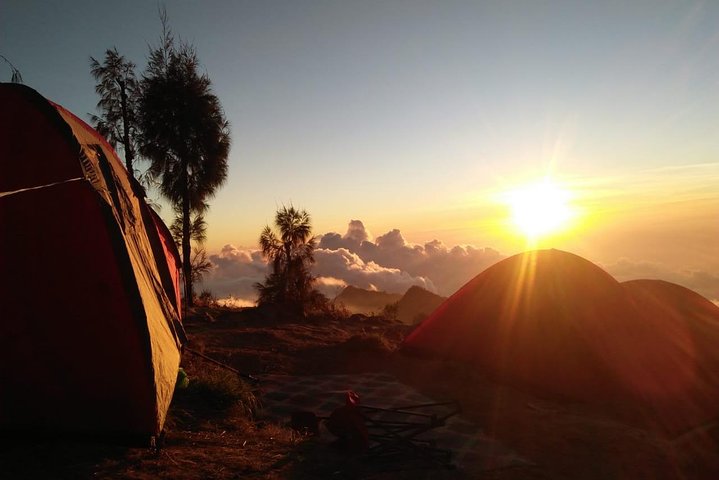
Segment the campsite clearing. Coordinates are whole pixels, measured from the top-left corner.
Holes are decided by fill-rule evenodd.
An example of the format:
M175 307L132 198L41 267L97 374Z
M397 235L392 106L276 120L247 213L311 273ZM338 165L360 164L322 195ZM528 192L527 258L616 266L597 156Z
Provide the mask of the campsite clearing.
M199 310L185 321L191 346L244 372L261 375L310 375L384 373L431 398L457 398L465 409L462 418L481 429L481 433L529 462L482 471L483 478L512 479L586 478L590 479L641 478L713 478L719 467L719 454L694 449L700 444L691 439L676 445L659 434L637 426L616 411L607 411L581 403L535 396L508 386L503 386L455 364L407 357L394 351L409 327L373 318L351 322L332 318L287 319L255 309L235 310L213 308ZM248 420L241 405L227 406L200 395L176 394L168 416L166 444L157 456L145 448L129 448L79 440L61 442L36 439L6 439L0 450L0 462L9 478L219 478L317 478L318 474L352 468L343 455L320 448L316 440L299 437L286 427L268 419ZM216 370L212 365L186 354L182 361L192 383ZM461 470L425 470L427 478L472 478L477 474ZM373 473L372 478L418 478L416 470ZM344 471L345 478L352 476L352 469Z

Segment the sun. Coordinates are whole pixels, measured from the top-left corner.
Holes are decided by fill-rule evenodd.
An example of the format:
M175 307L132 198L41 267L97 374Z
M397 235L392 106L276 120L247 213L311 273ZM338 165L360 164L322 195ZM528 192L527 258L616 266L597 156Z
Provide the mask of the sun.
M570 203L571 197L570 192L557 185L548 177L541 181L523 186L507 192L506 201L510 208L512 223L531 241L535 241L542 237L558 232L566 227L574 216Z

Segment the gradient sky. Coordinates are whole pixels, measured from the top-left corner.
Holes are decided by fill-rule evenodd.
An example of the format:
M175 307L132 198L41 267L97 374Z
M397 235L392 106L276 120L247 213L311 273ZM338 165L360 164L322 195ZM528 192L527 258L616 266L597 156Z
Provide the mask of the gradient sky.
M408 241L422 243L436 238L447 244L473 244L510 254L523 250L524 240L506 226L506 208L496 202L499 192L550 173L571 190L583 214L573 229L542 244L567 249L603 263L624 258L719 273L719 2L635 1L189 1L165 2L174 34L193 43L231 122L233 143L229 179L211 204L208 245L211 252L229 243L251 247L279 204L291 202L312 212L316 232L344 231L349 219L361 219L375 235L398 227ZM156 44L160 30L156 1L45 1L3 0L0 4L0 52L20 69L26 84L85 118L97 101L87 60L113 46L143 69L149 44ZM0 65L0 79L10 80L10 69Z

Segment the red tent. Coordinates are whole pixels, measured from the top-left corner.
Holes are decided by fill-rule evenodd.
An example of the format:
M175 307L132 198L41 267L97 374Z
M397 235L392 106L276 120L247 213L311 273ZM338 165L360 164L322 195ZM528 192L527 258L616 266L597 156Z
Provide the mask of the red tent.
M162 428L174 389L184 334L180 320L178 269L180 260L166 227L144 200L144 194L107 142L81 119L24 85L0 84L0 286L0 429L22 430L32 429L156 435Z
M679 429L701 424L712 418L716 420L719 415L719 307L699 294L684 287L666 281L645 279L625 282L621 284L634 303L640 307L656 335L662 335L671 348L665 348L661 353L663 361L654 370L657 385L651 385L648 394L651 405L651 414L662 419L662 423L675 426Z
M631 403L646 413L649 420L673 431L679 431L719 415L719 382L715 373L699 376L698 370L719 371L719 355L713 352L719 339L719 308L685 288L677 295L667 295L668 288L639 288L642 284L621 284L594 264L576 255L556 250L526 252L503 260L478 275L447 300L407 337L404 348L465 362L501 380L543 393L550 393L589 401ZM697 341L697 335L706 335L706 340Z

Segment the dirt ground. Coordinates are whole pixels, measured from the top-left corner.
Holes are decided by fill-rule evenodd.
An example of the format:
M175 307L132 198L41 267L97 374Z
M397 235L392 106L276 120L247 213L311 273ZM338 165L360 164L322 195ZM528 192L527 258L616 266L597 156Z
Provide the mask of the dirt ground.
M386 372L432 398L455 398L462 404L464 416L479 425L485 433L529 461L529 465L482 472L482 479L719 479L719 433L716 428L701 429L673 439L643 425L640 413L616 405L606 406L583 404L529 393L488 379L464 366L406 356L396 350L409 327L376 319L356 316L349 319L325 317L297 320L255 309L235 310L215 308L199 310L185 322L191 348L247 373L297 375L370 372ZM99 439L2 438L0 445L0 478L36 478L221 479L244 478L283 479L324 478L476 478L460 470L413 468L412 464L391 471L351 469L354 460L339 452L329 454L317 447L316 440L298 435L285 426L247 417L248 405L216 405L204 403L197 395L177 394L170 409L163 448L157 452L145 447L118 446L116 441ZM183 366L191 380L217 367L187 352L183 355Z

